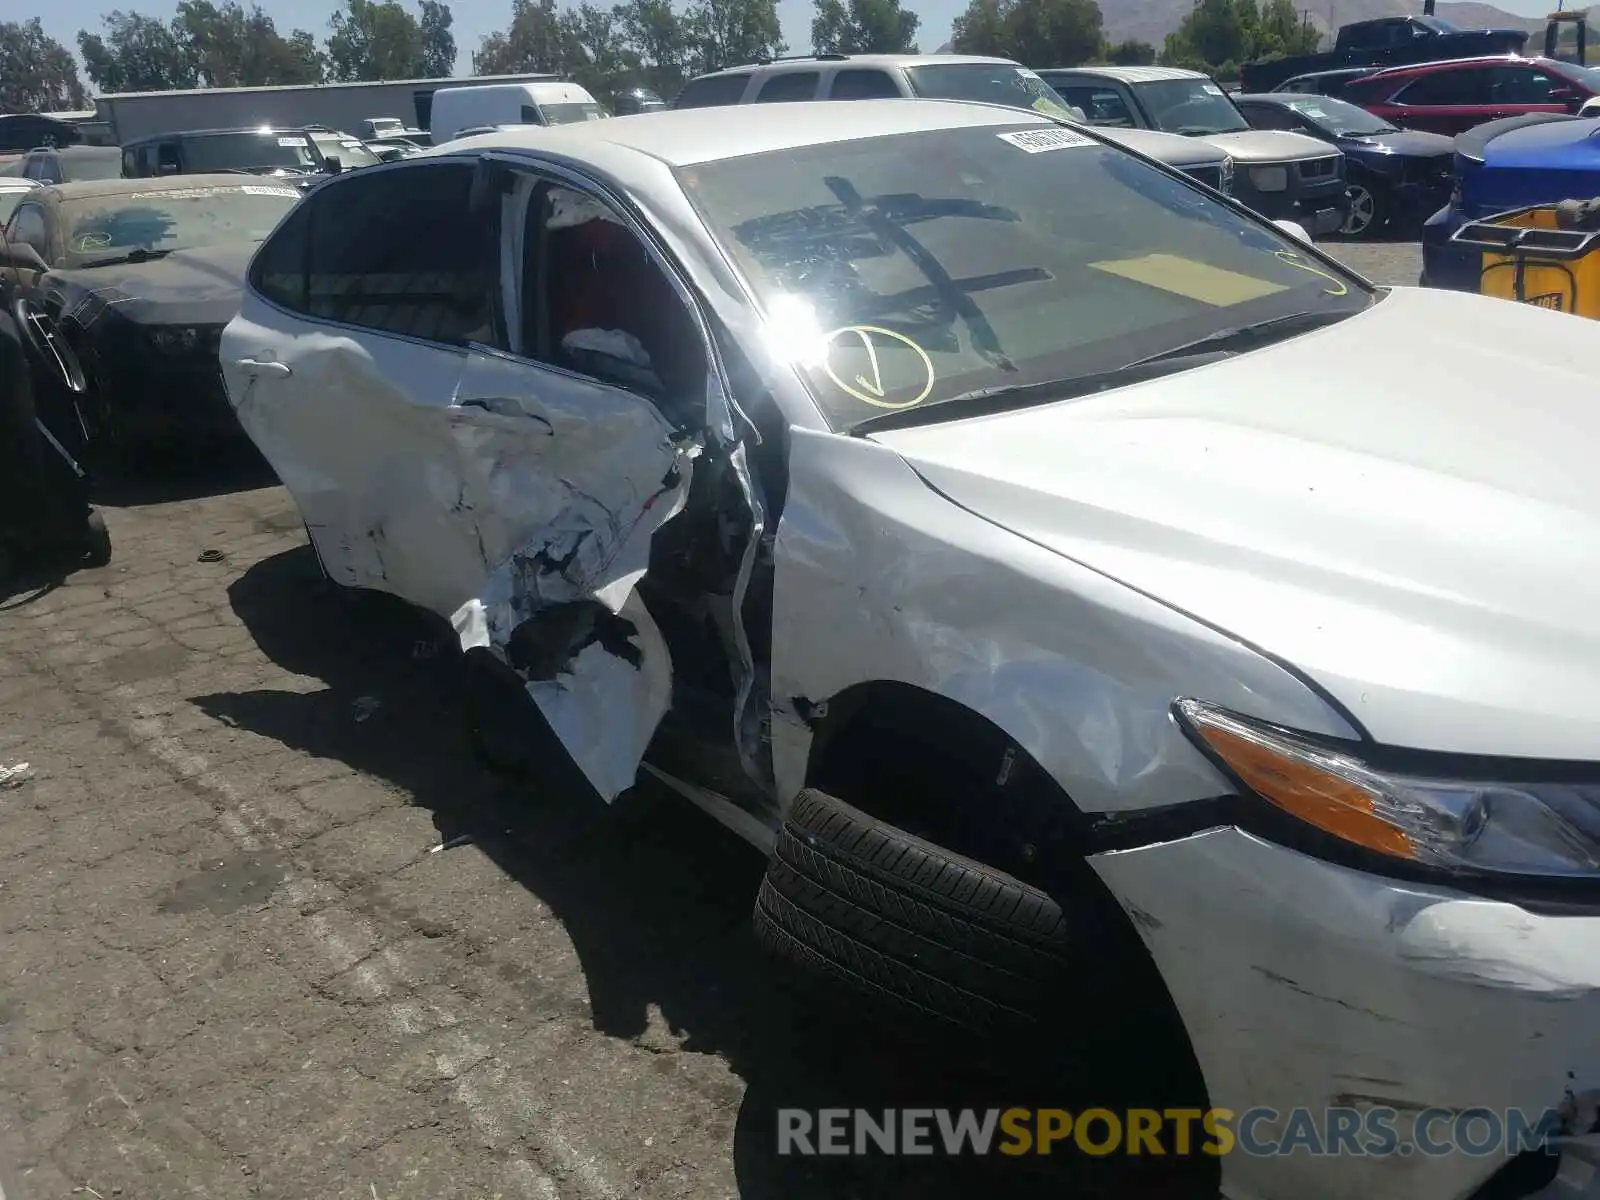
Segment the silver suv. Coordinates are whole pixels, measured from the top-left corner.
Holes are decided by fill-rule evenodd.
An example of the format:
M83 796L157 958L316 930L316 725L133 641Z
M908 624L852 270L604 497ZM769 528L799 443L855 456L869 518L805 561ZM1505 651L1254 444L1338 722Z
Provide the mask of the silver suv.
M1043 69L1038 76L1104 134L1142 128L1205 142L1230 155L1240 165L1233 196L1267 218L1296 221L1314 235L1333 233L1344 224L1349 208L1344 156L1337 148L1307 135L1275 130L1256 130L1218 84L1200 72L1164 67L1105 67Z
M945 54L915 55L864 55L826 54L780 58L718 71L692 79L677 96L674 109L789 101L912 98L976 101L1002 104L1084 121L1084 113L1069 106L1038 75L1014 61L1001 58ZM1233 163L1226 151L1176 135L1137 129L1101 129L1102 136L1183 172L1216 190L1231 194Z

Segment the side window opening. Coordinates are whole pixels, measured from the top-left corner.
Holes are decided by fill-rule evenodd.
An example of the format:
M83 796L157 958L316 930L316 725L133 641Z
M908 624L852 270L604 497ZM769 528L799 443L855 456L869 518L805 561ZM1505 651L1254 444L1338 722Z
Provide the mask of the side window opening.
M750 77L748 72L732 74L722 74L704 77L689 82L678 95L673 108L690 108L729 105L737 104L742 98Z
M681 424L698 418L703 401L705 353L701 331L671 281L639 238L594 198L554 184L531 204L525 251L537 244L540 270L524 275L524 319L535 323L525 343L538 349L537 356L555 365L640 394L655 402L670 419Z
M901 94L894 81L885 71L868 69L847 69L838 71L833 78L829 93L829 99L898 98Z
M522 124L532 124L536 125L544 123L540 112L534 105L522 104L520 112L520 119Z
M793 102L810 100L815 96L820 77L817 71L803 72L786 72L771 76L760 88L755 98L757 103L776 102Z
M296 295L308 315L377 331L459 346L474 342L500 347L493 294L498 286L498 220L469 219L473 167L466 163L429 163L395 169L406 171L404 180L391 177L388 171L354 174L331 182L299 204L309 226L304 290ZM279 231L287 248L299 234L287 226ZM323 218L337 206L338 220Z

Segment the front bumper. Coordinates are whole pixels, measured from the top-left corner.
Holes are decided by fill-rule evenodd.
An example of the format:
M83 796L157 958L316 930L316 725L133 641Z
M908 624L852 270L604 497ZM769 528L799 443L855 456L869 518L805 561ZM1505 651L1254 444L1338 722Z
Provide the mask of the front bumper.
M1314 237L1336 232L1345 222L1349 209L1349 198L1343 184L1312 194L1298 193L1292 190L1270 193L1251 190L1247 182L1241 182L1241 173L1235 172L1235 195L1238 200L1261 215L1272 220L1291 220L1300 224Z
M1163 844L1096 856L1091 862L1135 921L1185 1022L1213 1105L1241 1114L1265 1107L1283 1116L1258 1122L1251 1153L1239 1146L1221 1158L1224 1193L1235 1200L1464 1200L1509 1163L1503 1142L1489 1152L1355 1154L1265 1153L1300 1108L1325 1121L1328 1110L1394 1110L1399 1145L1413 1141L1419 1115L1435 1109L1521 1111L1531 1123L1578 1095L1600 1083L1600 913L1552 916L1431 886L1397 883L1307 857L1237 830L1222 829ZM1589 1148L1578 1142L1561 1151L1565 1183L1539 1183L1547 1200L1600 1196Z

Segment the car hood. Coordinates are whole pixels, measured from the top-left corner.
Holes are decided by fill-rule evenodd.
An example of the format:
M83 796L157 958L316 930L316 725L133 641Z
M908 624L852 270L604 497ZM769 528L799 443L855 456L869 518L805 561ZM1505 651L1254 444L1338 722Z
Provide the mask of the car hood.
M1220 148L1241 163L1280 162L1330 156L1338 153L1337 148L1309 136L1285 131L1267 130L1253 130L1233 133L1207 135L1200 139Z
M901 455L939 494L991 522L1123 582L1292 665L1338 701L1380 742L1442 752L1600 760L1600 526L1600 405L1593 382L1600 323L1452 291L1397 289L1366 311L1334 326L1252 352L1090 398L964 421L871 435Z
M1174 167L1184 168L1220 164L1227 156L1225 152L1200 140L1158 131L1122 128L1095 127L1095 132L1110 141Z
M1421 131L1398 131L1391 133L1340 139L1340 146L1347 151L1359 152L1366 149L1401 155L1420 157L1433 157L1451 155L1455 149L1453 139L1447 136Z
M1600 119L1581 119L1546 122L1513 129L1490 141L1484 149L1483 162L1486 167L1498 169L1575 169L1600 169Z
M66 292L76 292L134 322L144 324L225 324L237 311L249 262L259 243L249 242L176 251L152 262L120 264L92 268L55 270L48 275L49 284Z

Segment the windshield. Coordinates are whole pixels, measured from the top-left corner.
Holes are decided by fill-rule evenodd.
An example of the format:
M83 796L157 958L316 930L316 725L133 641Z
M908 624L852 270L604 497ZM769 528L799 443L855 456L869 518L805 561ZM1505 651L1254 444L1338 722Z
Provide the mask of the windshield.
M986 102L1039 111L1058 117L1073 117L1053 88L1031 71L1013 64L963 63L949 63L908 67L906 72L913 93L924 98Z
M1437 33L1445 34L1461 32L1461 28L1446 20L1433 16L1423 16L1416 18L1420 23L1432 29Z
M161 252L230 243L261 241L303 194L293 186L265 183L158 190L63 200L60 205L69 266L76 267L125 256L137 250Z
M1316 96L1289 101L1286 106L1301 114L1314 124L1336 136L1360 137L1396 131L1396 127L1363 109L1346 101L1324 96Z
M1200 136L1249 130L1249 123L1217 84L1205 78L1182 78L1144 82L1133 85L1137 95L1155 127L1165 132Z
M1112 369L1226 329L1308 311L1338 317L1371 302L1364 285L1276 231L1148 164L1063 125L952 128L777 151L679 168L678 176L714 235L737 262L767 317L777 353L798 366L834 427L844 429L885 411L936 404L976 389L1041 383Z
M187 173L199 174L233 170L257 171L279 169L309 171L315 169L315 157L306 135L251 131L235 133L189 137L185 139L184 148Z
M604 115L598 103L593 101L549 104L539 104L539 110L548 126L602 119Z
M383 161L357 139L335 135L312 135L322 156L338 158L345 169L350 169L374 165Z
M1600 69L1581 66L1574 63L1547 60L1545 64L1550 70L1582 85L1585 89L1600 93Z

